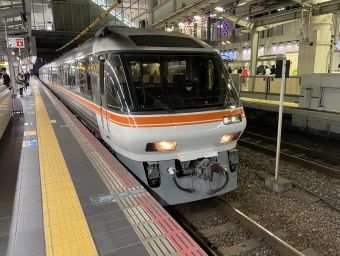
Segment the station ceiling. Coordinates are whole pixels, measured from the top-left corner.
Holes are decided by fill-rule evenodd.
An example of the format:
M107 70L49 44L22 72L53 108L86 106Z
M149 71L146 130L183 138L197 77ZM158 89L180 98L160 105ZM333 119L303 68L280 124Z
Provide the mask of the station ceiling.
M334 13L340 10L340 0L253 0L223 0L219 1L213 0L200 0L198 1L194 1L192 4L184 6L171 14L155 21L152 25L152 27L159 28L164 28L166 23L169 27L173 25L175 26L193 16L202 14L202 9L206 15L211 12L216 13L218 17L222 17L249 29L257 28L263 26L258 30L261 30L293 20L301 18L303 9L305 17L308 17L308 13L311 12L315 15L320 15L330 13Z
M243 27L251 29L262 27L264 29L277 24L291 20L301 18L302 10L312 10L316 15L338 11L340 10L340 0L288 0L284 1L280 0L201 0L193 1L191 5L184 6L175 12L154 22L151 26L158 28L163 28L165 23L172 24L178 24L191 16L200 14L203 9L205 13L215 12L220 16L239 24ZM94 31L87 33L71 45L61 51L57 52L55 50L61 47L76 37L81 30L76 32L62 31L55 27L56 31L49 31L45 29L37 30L31 30L31 25L24 26L21 13L30 12L31 1L25 0L11 0L7 1L1 1L0 8L0 46L6 47L6 30L7 36L20 37L25 38L25 43L26 47L22 51L22 55L29 55L29 38L35 35L37 53L38 57L49 61L55 59L63 53L79 45L94 36ZM143 1L144 9L148 1L143 0L126 0L134 12L136 8L132 8L137 2ZM216 11L217 7L223 8L223 11ZM59 5L64 1L58 1ZM78 0L84 2L89 0ZM130 10L130 15L134 15ZM307 11L304 15L308 15Z
M95 33L89 32L77 40L76 42L60 51L55 51L60 48L69 42L79 34L79 32L55 31L33 30L32 34L36 39L36 45L38 58L41 58L47 62L49 62L55 59L59 56L68 51L74 48L93 37Z
M26 11L25 1L21 0L15 1L1 1L0 10L0 47L7 48L7 43L6 41L8 37L15 37L24 38L25 44L25 48L22 48L21 51L22 56L28 56L29 52L29 31L25 24L23 20L27 16L22 16Z

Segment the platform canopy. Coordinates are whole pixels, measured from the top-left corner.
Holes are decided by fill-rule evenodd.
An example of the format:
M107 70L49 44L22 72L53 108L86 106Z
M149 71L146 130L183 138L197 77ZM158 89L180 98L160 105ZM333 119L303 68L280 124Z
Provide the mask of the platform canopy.
M15 0L11 1L1 1L0 10L0 45L3 49L7 49L7 43L8 41L12 42L17 41L13 38L19 38L18 43L18 47L20 47L20 54L24 57L29 55L30 46L29 43L30 31L30 27L27 22L26 7L26 2L23 0ZM13 51L18 51L18 48L13 48L12 52ZM13 43L10 46L15 47Z
M156 11L162 13L166 10L161 10L161 6L154 12L155 18L152 27L161 28L175 26L175 27L184 22L192 17L200 16L204 15L204 17L215 15L217 18L221 18L229 20L239 25L244 32L249 32L252 30L260 31L292 21L292 20L301 19L301 16L308 17L309 13L316 15L321 15L329 13L334 13L340 10L340 0L288 0L284 1L280 0L241 0L237 1L233 0L224 0L220 1L210 0L201 0L199 1L187 1L187 4L183 4L182 8L178 8L174 11L165 15L157 15Z

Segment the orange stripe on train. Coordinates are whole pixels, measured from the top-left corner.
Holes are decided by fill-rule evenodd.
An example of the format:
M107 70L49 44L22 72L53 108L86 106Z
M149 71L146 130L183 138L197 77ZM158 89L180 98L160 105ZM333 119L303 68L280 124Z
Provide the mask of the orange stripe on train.
M126 127L137 128L152 128L159 127L180 126L184 126L198 124L205 124L209 123L222 122L222 118L225 116L229 116L239 114L244 118L245 114L243 109L230 110L226 110L208 113L200 113L180 115L153 116L152 117L148 116L123 116L112 113L105 110L102 113L99 106L73 93L59 85L52 83L57 88L65 93L72 98L91 110L107 119L112 122L118 125Z

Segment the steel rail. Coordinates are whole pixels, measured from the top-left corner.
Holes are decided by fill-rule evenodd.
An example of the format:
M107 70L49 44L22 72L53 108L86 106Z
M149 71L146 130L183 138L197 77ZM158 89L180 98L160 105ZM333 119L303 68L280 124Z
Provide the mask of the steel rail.
M320 164L314 162L308 161L304 159L281 152L280 157L280 159L290 162L293 162L307 168L314 169L314 170L325 174L333 177L340 178L340 171ZM258 151L259 151L274 157L276 156L276 150L275 150L265 147L240 139L238 142L239 145L242 146Z
M283 255L286 256L305 256L303 254L276 236L271 232L266 229L236 209L230 206L222 200L216 197L215 196L214 200L217 205L225 212L230 215L232 215L237 219L247 228L257 235L264 238L265 241Z
M326 153L321 151L315 150L301 146L285 142L281 142L282 149L283 148L290 149L296 151L300 151L301 153L310 155L330 161L332 161L339 164L340 166L340 157ZM276 139L271 138L267 137L261 135L248 132L244 132L243 135L248 136L255 139L261 140L266 143L274 145L276 145Z
M85 34L93 27L103 18L108 15L111 11L121 3L121 0L119 0L113 4L104 12L93 22L79 34L73 39L69 42L60 48L55 51L59 51L63 49L71 44L77 40L82 36Z
M170 211L172 217L178 222L179 222L186 232L190 234L190 236L194 238L199 245L211 256L218 256L209 246L208 244L203 241L205 240L196 233L190 226L190 225L186 219L180 215L175 212L177 211L175 211L170 208L171 213Z

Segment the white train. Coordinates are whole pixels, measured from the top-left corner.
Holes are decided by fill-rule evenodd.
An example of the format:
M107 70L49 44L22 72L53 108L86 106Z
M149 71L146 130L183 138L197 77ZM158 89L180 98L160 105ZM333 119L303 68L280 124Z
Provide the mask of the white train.
M246 127L246 119L240 100L229 76L217 52L212 48L199 40L181 33L164 31L148 28L105 28L93 38L40 69L40 79L70 108L77 114L91 131L107 143L113 150L117 158L145 185L161 204L166 205L178 204L210 197L236 189L237 185L237 175L236 168L238 157L235 147L238 139Z

